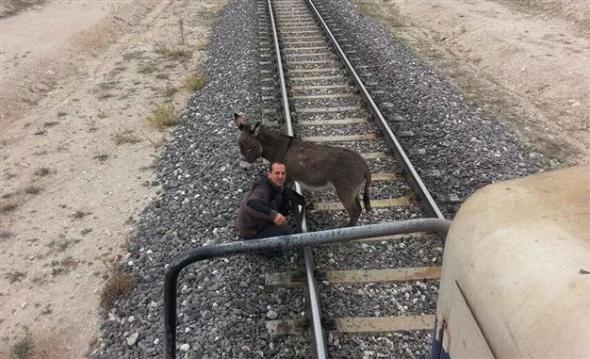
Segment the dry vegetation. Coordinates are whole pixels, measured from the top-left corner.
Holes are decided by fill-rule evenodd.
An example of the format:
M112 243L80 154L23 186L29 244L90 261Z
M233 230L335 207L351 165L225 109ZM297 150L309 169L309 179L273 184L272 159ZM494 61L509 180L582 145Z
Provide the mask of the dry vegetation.
M141 139L136 135L135 135L133 130L129 129L126 129L116 133L111 137L116 145L131 144L135 144L141 142Z
M4 277L8 280L10 284L17 282L19 282L26 277L27 274L23 272L15 271L11 272L9 272L5 273Z
M36 185L29 185L24 189L25 193L33 195L39 194L42 190L42 188Z
M5 359L61 359L65 357L61 354L64 352L64 348L68 345L64 340L62 336L62 331L53 332L51 336L38 336L33 327L33 333L28 327L24 327L24 335L19 338L10 348L9 356ZM46 306L41 311L46 315L51 313L51 308ZM4 359L5 357L0 354L0 358Z
M19 204L13 201L4 201L0 202L0 215L5 215L15 210L19 207Z
M69 248L78 243L82 240L80 239L67 239L63 238L59 240L54 240L50 242L47 246L50 250L58 252L64 252Z
M6 17L17 14L19 12L27 8L37 5L43 4L47 2L47 0L2 0L0 3L0 19Z
M75 259L71 256L67 256L60 260L54 260L49 264L52 268L52 275L55 276L61 275L65 275L69 273L73 270L77 268L79 264L79 261Z
M110 272L107 276L107 280L102 290L100 297L100 304L103 309L108 311L113 307L117 300L129 294L135 286L135 281L132 275L126 272L124 272L121 265L113 262L110 266Z
M34 174L35 176L44 177L49 175L51 171L50 170L48 167L40 167L34 171Z
M206 84L208 79L207 75L200 73L195 73L197 74L193 74L186 78L185 82L185 86L188 90L193 91L198 91L202 89L205 85Z
M157 53L166 57L172 60L183 61L190 59L192 55L192 51L184 48L178 47L172 47L172 48L165 46L161 46L156 49Z
M30 331L27 330L24 336L12 346L11 350L11 354L12 358L17 359L28 359L32 358L34 347L31 336Z
M178 122L178 116L175 110L173 105L169 102L164 103L156 106L153 111L151 115L147 117L146 121L152 126L158 128L168 127L176 125Z
M0 240L5 240L13 237L14 235L14 233L9 231L2 230L1 232L0 230Z

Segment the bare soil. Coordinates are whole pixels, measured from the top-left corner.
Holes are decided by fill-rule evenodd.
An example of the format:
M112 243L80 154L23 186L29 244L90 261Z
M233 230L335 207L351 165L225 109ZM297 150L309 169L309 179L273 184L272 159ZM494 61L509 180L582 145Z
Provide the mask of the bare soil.
M206 45L212 20L227 1L201 0L24 1L2 1L1 35L0 148L1 152L0 277L0 359L22 351L39 358L83 358L98 330L100 293L110 274L108 265L119 258L126 265L125 245L137 217L159 188L153 180L153 168L162 144L169 138L170 130L154 128L145 119L154 116L154 107L170 102L179 114L190 92L184 87L186 77L199 72L207 53ZM363 10L379 18L399 37L447 74L467 97L496 114L531 146L566 163L587 162L590 157L589 111L590 81L589 2L560 0L537 2L532 0L502 1L465 0L461 1L354 0ZM181 37L179 22L182 18L184 33Z
M590 158L590 68L587 63L590 56L590 2L561 0L495 0L412 1L404 0L352 0L365 13L376 18L388 27L394 36L401 39L450 78L467 99L471 100L493 113L533 149L566 164L586 163Z
M120 262L127 266L125 245L137 217L159 189L153 175L159 152L170 136L170 129L156 127L165 114L177 119L190 93L188 80L207 80L202 72L212 20L228 1L151 0L84 1L49 0L34 2L34 6L22 6L23 1L3 1L1 25L1 89L0 124L1 128L0 251L1 272L0 279L0 359L17 353L33 358L83 358L99 328L101 289L113 279L112 262Z

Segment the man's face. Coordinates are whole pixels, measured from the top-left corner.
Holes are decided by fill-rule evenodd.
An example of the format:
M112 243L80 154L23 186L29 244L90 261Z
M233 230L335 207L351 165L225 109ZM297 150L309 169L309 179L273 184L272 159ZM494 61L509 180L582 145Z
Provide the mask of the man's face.
M271 182L277 186L282 186L284 183L286 179L286 166L283 164L274 164L268 176L271 181Z

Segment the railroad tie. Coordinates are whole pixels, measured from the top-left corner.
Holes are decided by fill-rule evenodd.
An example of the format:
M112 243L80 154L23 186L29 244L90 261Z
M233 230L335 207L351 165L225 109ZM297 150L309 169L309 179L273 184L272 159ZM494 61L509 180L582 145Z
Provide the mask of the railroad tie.
M321 91L325 91L335 89L348 89L352 91L356 90L350 86L352 85L344 84L334 84L332 85L295 85L291 87L291 91L295 92L312 91L317 90Z
M331 68L322 68L302 69L290 69L287 71L289 75L305 74L314 73L321 73L323 72L330 73L342 71L338 68L333 67Z
M303 53L285 54L283 57L287 59L291 58L312 57L313 57L336 58L330 53L319 52L317 53L309 53L301 54ZM303 47L303 49L314 49L314 47ZM296 48L291 48L288 50L296 50ZM291 81L294 78L290 78Z
M428 267L414 267L391 269L357 270L344 270L320 272L316 272L316 277L320 280L324 280L330 283L338 284L371 283L417 281L436 280L440 279L441 266L430 266ZM277 272L273 273L269 273L265 275L265 285L270 286L286 286L290 287L295 286L302 285L305 278L302 273L294 272Z
M361 153L362 157L368 160L378 160L390 159L394 158L390 155L384 152L370 152L368 153Z
M394 173L374 173L376 174L372 174L372 180L373 182L378 181L391 181L400 179L400 176Z
M348 135L326 136L304 136L300 138L305 141L316 142L339 142L358 141L362 141L373 140L377 139L377 135L374 133L366 133L368 134L352 135Z
M354 334L371 333L382 333L402 331L423 330L432 330L434 327L435 319L435 315L405 315L403 316L375 317L351 317L337 318L329 323L325 324L326 329L333 332ZM278 320L266 321L265 325L268 333L272 336L281 336L295 334L299 334L308 329L308 323L302 319L300 320Z
M374 317L356 317L338 318L334 320L334 328L326 327L330 330L341 333L376 333L402 331L421 330L432 330L434 327L435 319L435 315L408 315L404 316Z
M297 41L293 40L287 40L283 41L283 45L287 48L297 45L309 45L313 44L314 47L320 46L325 43L325 40L321 39L323 40L301 40Z
M333 60L317 60L307 61L301 60L303 61L291 61L290 60L289 65L313 65L332 64L337 64L339 63Z
M311 47L293 47L285 48L284 51L287 57L288 56L289 56L288 52L293 51L303 51L314 50L312 51L321 50L328 50L328 47L324 46L315 46ZM304 54L298 54L301 56L306 55ZM288 62L291 64L297 62Z
M332 80L343 80L345 79L344 75L340 74L336 75L320 76L309 76L295 77L291 78L291 81L311 81Z
M326 99L332 99L345 98L356 97L357 95L349 92L349 93L328 94L316 95L299 95L291 96L290 99L293 100L305 100Z
M321 120L300 120L296 122L300 126L336 126L350 124L355 124L370 123L369 119L363 118L347 118L343 119Z
M301 113L305 113L314 114L322 113L345 112L355 112L363 110L360 106L336 106L334 107L309 107L297 109L296 112ZM317 138L326 137L324 136L320 136ZM336 136L329 136L332 137L338 137ZM314 138L313 136L308 138ZM312 141L314 140L309 140Z
M378 208L406 207L410 205L410 202L408 198L404 196L399 197L377 200L379 199L371 199L371 208L375 209ZM314 207L310 212L331 211L341 211L345 210L341 202L321 202L317 203L314 203Z

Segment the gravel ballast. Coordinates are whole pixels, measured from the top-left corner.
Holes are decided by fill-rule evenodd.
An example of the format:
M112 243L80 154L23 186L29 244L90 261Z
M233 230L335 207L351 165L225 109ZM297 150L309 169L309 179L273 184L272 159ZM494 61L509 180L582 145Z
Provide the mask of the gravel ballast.
M129 249L130 257L125 260L137 280L137 286L128 298L120 300L104 321L101 335L90 355L96 358L132 358L163 357L163 278L166 265L195 247L236 240L235 215L239 202L263 171L262 165L244 167L240 165L237 141L238 130L233 123L233 112L244 112L254 121L260 120L260 76L257 35L256 2L234 0L229 3L216 20L207 68L210 79L206 87L192 98L172 141L162 155L157 181L162 185L161 196L144 211ZM269 338L263 322L278 315L293 317L301 311L303 298L302 288L264 288L264 273L276 270L288 271L293 264L283 258L271 259L256 255L234 257L204 262L190 266L183 271L179 280L177 349L179 357L210 357L245 358L269 356L296 357L309 351L306 337L297 336L275 339Z
M162 186L160 197L144 211L129 246L130 256L124 262L137 281L136 287L129 297L120 300L105 317L101 334L89 355L94 358L142 358L163 356L163 278L166 265L195 247L238 240L234 219L239 202L264 169L262 165L244 166L240 164L236 129L232 121L234 112L243 112L253 121L261 120L259 51L257 21L257 2L232 0L216 21L207 68L210 80L204 89L191 98L182 122L175 131L175 139L168 145L161 158L157 182ZM393 41L388 32L357 12L344 0L325 0L326 7L339 15L338 26L357 46L357 55L370 63L373 78L384 91L375 97L394 131L411 131L411 136L399 137L420 173L433 173L425 182L450 218L462 200L488 182L539 172L539 159L533 159L502 126L479 110L466 104L461 96L403 47ZM288 256L271 259L260 256L236 256L196 264L186 268L179 280L177 349L180 357L216 357L239 358L266 357L304 357L310 354L307 334L270 338L264 324L265 320L295 318L304 308L301 288L264 288L264 274L273 271L296 270L296 259ZM371 353L386 348L413 356L427 356L429 338L407 334L415 340L403 343L401 334L378 337L375 341L379 349L365 349ZM330 338L330 346L336 348L339 355L351 357L364 351L349 344L349 339L339 339L335 336ZM395 210L391 218L409 218L420 213L419 209ZM315 222L344 223L344 218L324 219L319 215Z

